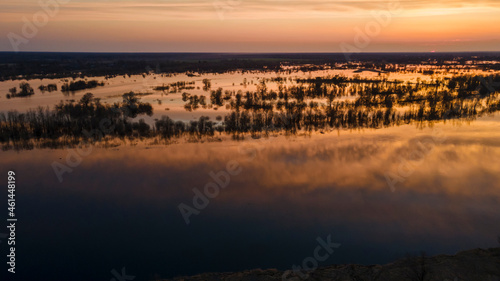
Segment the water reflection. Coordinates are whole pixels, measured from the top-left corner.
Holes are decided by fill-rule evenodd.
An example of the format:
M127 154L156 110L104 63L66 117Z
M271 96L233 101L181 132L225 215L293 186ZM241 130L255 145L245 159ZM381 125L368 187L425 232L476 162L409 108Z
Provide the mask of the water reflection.
M383 79L365 79L338 75L321 78L296 80L299 85L286 87L280 77L269 80L279 83L279 92L268 91L266 80L261 80L256 92L225 91L221 88L210 92L210 104L206 103L207 97L182 93L182 99L188 112L202 107L215 109L222 107L232 110L223 117L219 115L214 123L208 116L200 116L198 120L188 122L176 121L166 116L156 119L152 128L144 119L132 120L143 114L153 117L153 106L138 99L152 94L124 93L122 102L107 105L90 93L85 94L78 102L59 103L52 111L41 109L29 111L25 114L16 112L0 113L0 142L3 150L14 149L50 148L76 144L83 140L95 140L104 137L114 137L123 139L148 138L160 143L186 137L191 141L214 140L215 131L231 135L233 139L241 139L250 135L254 138L267 137L271 134L282 133L294 135L304 133L321 132L344 129L381 128L418 122L423 126L439 120L457 119L471 121L483 116L493 114L500 109L497 88L500 76L489 76L490 84L485 83L485 77L466 75L426 82L408 83ZM194 88L191 83L178 82L161 87L166 89L184 87ZM354 102L337 98L356 95ZM212 84L208 79L204 79L206 85ZM208 91L209 86L203 86Z
M234 142L156 146L143 144L115 149L95 149L59 183L51 165L55 161L64 162L68 152L64 150L7 151L2 153L2 169L14 169L18 175L19 249L19 264L31 270L19 271L18 278L90 280L111 279L110 270L124 267L139 280L212 271L235 271L259 267L285 269L302 261L316 246L316 237L330 235L342 245L325 263L384 263L403 256L407 252L425 250L429 254L454 253L459 250L495 246L500 216L500 165L498 161L500 154L500 125L491 118L483 118L479 121L466 125L436 124L433 128L417 129L413 125L380 130L289 138L279 136L270 140L249 140L242 143ZM177 207L179 203L191 204L194 188L201 188L211 180L209 172L223 170L229 160L238 161L243 169L199 215L193 216L191 224L187 227ZM407 159L419 141L434 136L437 130L443 130L445 138L416 167L413 174L397 185L396 191L392 193L383 175L388 171L397 171L402 159Z

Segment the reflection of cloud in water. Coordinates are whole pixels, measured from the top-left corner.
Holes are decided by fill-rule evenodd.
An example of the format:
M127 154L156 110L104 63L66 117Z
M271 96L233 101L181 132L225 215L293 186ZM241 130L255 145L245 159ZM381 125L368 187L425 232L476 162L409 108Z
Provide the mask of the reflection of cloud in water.
M401 157L406 159L415 148L415 142L433 135L433 128L420 130L410 126L405 126L381 130L367 130L361 133L345 133L286 139L279 137L270 142L250 140L239 143L233 142L162 146L146 149L142 146L132 147L121 147L117 150L95 149L73 172L64 176L64 182L59 184L49 164L66 156L64 150L40 150L3 153L2 162L17 171L19 176L20 196L39 196L40 200L52 201L67 195L86 199L92 207L108 204L118 209L144 205L147 210L167 210L150 219L157 224L167 216L172 222L169 228L175 238L184 227L177 205L182 202L190 203L192 199L192 188L201 188L210 181L209 172L223 170L228 160L237 160L244 170L240 175L232 177L230 185L199 215L192 218L194 229L210 230L213 224L257 225L288 242L296 232L330 231L346 249L339 261L364 261L375 262L389 260L384 249L374 249L370 259L355 256L374 243L381 248L388 247L390 253L424 249L431 253L494 245L500 219L500 164L498 160L500 156L498 125L492 122L477 122L467 126L436 125L434 129L443 129L445 137L404 182L398 185L395 193L391 192L384 178L384 172L397 170ZM257 153L254 160L238 152L241 147L251 147L255 144ZM248 239L241 235L250 235L253 243L259 243L253 228L248 233L232 236L237 241ZM226 242L207 238L210 242L222 247Z

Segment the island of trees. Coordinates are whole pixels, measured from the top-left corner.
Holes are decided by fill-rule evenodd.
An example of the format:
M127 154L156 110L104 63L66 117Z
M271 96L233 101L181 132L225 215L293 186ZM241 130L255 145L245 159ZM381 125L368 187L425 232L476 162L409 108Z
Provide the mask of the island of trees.
M99 82L95 80L86 81L84 80L80 80L78 81L74 81L66 83L61 86L61 91L64 92L72 92L80 90L95 88L99 86L104 86L104 82Z
M192 140L212 138L217 134L229 134L235 139L241 139L248 135L254 138L266 137L272 134L283 133L288 135L346 129L378 128L415 123L423 125L429 122L454 119L471 120L500 110L499 90L490 85L499 85L500 75L489 77L465 75L414 83L376 79L370 80L337 76L306 79L293 86L280 85L278 91L268 90L264 79L260 83L255 91L224 91L220 88L211 91L209 100L202 96L183 94L186 109L195 110L200 106L213 108L224 107L230 110L215 122L202 115L198 120L186 122L173 120L166 116L156 120L154 125L136 117L143 115L153 115L151 104L141 102L138 94L132 92L122 95L122 102L111 105L103 104L89 92L79 102L60 103L52 110L40 108L23 113L13 111L0 114L0 142L5 149L20 147L53 147L62 144L75 144L83 140L97 141L103 138L154 138L167 143L176 138L187 137Z
M49 84L47 85L40 85L39 88L42 92L42 93L44 92L48 92L57 91L58 87L57 88L57 84Z
M32 95L34 95L34 89L26 82L22 82L19 86L19 92L18 89L15 87L9 89L9 93L5 95L7 99L19 97L28 97Z

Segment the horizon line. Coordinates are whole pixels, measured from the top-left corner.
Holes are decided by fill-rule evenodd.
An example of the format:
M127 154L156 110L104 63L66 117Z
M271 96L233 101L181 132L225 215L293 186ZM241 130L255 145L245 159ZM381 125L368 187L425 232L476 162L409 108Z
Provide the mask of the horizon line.
M64 53L87 54L243 54L241 55L250 54L347 54L357 55L368 54L458 54L471 53L469 54L478 53L500 53L500 49L499 51L424 51L390 51L368 52L358 52L356 53L342 52L296 52L235 52L231 51L227 52L207 52L203 51L197 52L160 52L138 51L68 51L1 51L0 49L0 53L18 54L37 53L45 53L49 54Z

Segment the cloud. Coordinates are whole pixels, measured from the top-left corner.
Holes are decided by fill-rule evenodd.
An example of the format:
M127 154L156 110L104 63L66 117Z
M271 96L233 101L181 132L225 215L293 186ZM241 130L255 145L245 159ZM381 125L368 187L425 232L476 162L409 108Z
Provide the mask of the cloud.
M20 50L81 51L187 51L322 51L331 52L340 51L338 45L342 42L352 42L357 27L363 29L369 21L374 20L372 11L387 11L390 4L400 3L402 10L392 16L393 20L365 51L377 51L400 50L423 51L413 42L422 43L440 40L456 46L442 48L455 51L464 50L497 50L499 46L487 42L500 39L496 26L500 23L498 16L500 5L497 1L411 1L407 0L391 1L344 0L340 1L314 0L247 0L165 1L154 0L144 1L117 1L73 0L59 7L57 13L34 39ZM35 14L42 10L37 1L21 1L5 0L0 5L1 14L0 21L0 50L12 50L6 35L12 32L20 34L24 25L23 18L32 19ZM472 47L464 46L465 40L475 40ZM449 42L450 37L463 41Z
M86 1L80 0L61 5L60 10L59 20L81 19L92 20L148 20L152 21L174 19L187 20L217 20L222 13L227 18L240 20L249 19L280 19L350 17L358 17L369 16L372 10L385 10L390 3L400 3L406 15L411 16L440 15L489 11L500 8L498 1L450 1L446 0L436 1L381 1L345 0L341 1L319 0L292 1L284 0L243 0L171 1ZM1 4L4 21L7 19L14 20L20 16L35 12L40 9L38 2L24 0L20 1L5 1Z

